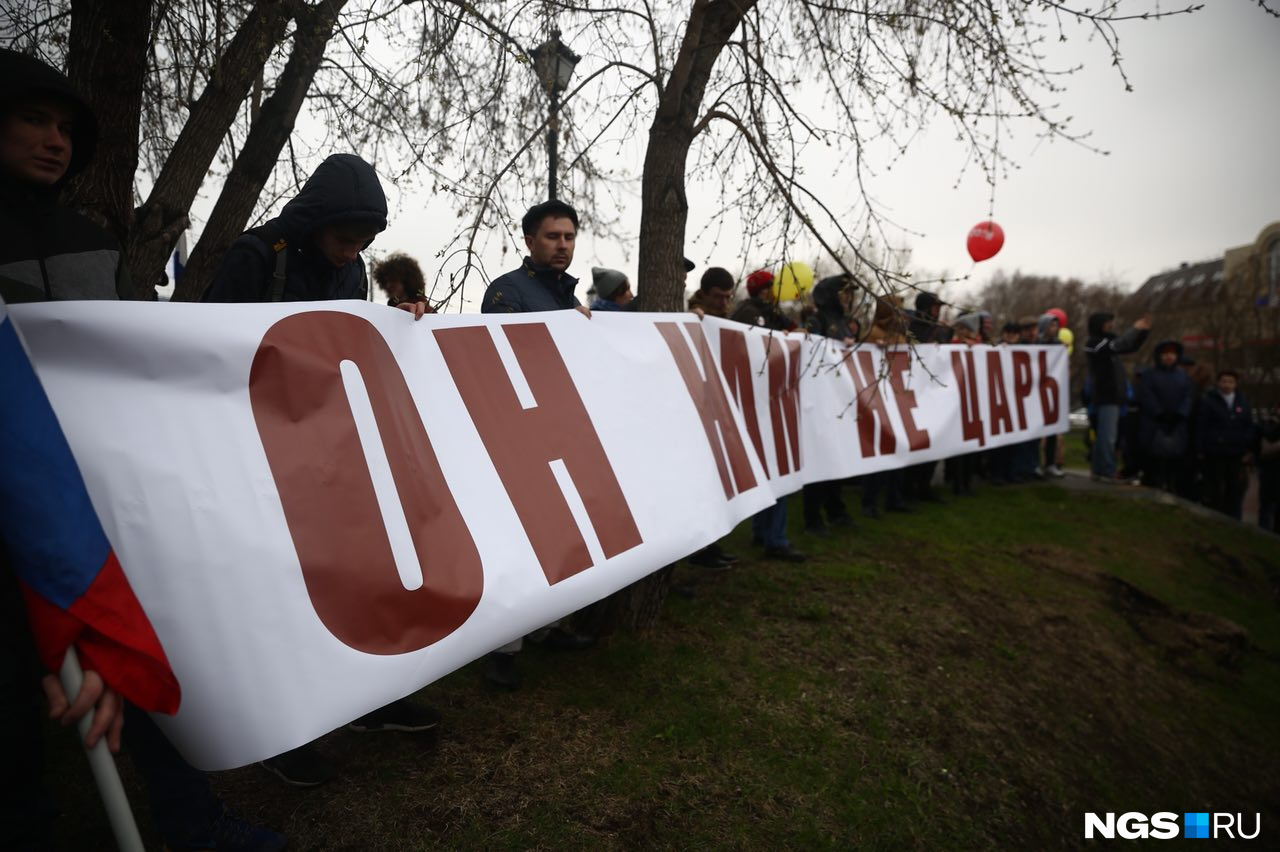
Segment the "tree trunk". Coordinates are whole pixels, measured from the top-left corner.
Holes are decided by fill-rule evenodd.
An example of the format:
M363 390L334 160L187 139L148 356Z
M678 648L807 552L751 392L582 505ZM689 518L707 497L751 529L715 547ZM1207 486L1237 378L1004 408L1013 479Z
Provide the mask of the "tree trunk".
M73 0L67 71L72 84L91 104L99 127L96 153L85 171L75 178L65 198L67 204L86 213L111 231L123 247L126 243L133 220L133 180L138 164L138 139L152 10L151 0Z
M681 48L664 88L649 138L642 181L642 207L638 257L639 306L642 311L684 311L683 261L688 209L685 187L687 155L695 137L694 129L701 110L703 96L713 68L730 37L756 2L752 0L695 0ZM607 632L615 628L646 629L655 624L670 586L672 570L669 566L624 589L599 604L601 612L588 617L602 622L596 632Z
M324 52L346 0L335 0L310 7L299 15L292 50L273 92L262 104L244 145L220 193L210 217L175 289L174 301L197 301L211 282L218 265L233 241L243 230L293 128L298 114L323 57Z
M187 216L221 142L232 125L256 78L283 36L292 5L276 0L259 0L244 21L216 65L208 83L194 105L146 201L139 207L126 249L130 271L142 298L150 298L179 237L187 224Z

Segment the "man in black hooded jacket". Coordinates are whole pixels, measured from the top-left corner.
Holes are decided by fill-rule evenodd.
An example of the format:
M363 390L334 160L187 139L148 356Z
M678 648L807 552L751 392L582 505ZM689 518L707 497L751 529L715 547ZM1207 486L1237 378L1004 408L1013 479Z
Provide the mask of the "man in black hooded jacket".
M1091 461L1093 480L1110 483L1115 482L1115 451L1121 406L1126 402L1126 383L1125 370L1119 356L1137 351L1144 342L1151 327L1150 317L1143 316L1136 321L1131 329L1118 338L1113 329L1114 314L1098 311L1090 316L1088 321L1089 337L1085 346L1092 383L1093 399L1097 408L1097 439L1094 445Z
M369 283L361 253L387 225L387 202L374 167L354 154L333 154L320 164L296 197L286 204L280 215L238 237L224 257L213 282L203 296L205 302L262 302L367 299ZM400 302L397 306L421 318L427 308L425 297Z
M809 333L829 338L849 346L854 345L858 335L850 323L857 324L848 316L855 284L850 276L838 275L822 279L814 288L812 294L815 311L806 322L806 329ZM826 534L826 522L836 526L853 526L841 495L841 479L829 479L822 481L808 483L803 486L803 510L806 533L822 536Z
M387 225L387 202L375 169L355 154L334 154L323 160L297 195L285 205L280 215L240 236L230 247L202 301L208 302L251 302L318 301L367 298L369 283L361 253ZM314 787L331 780L337 773L335 767L309 743L261 762L262 766L293 787ZM349 723L356 732L404 731L422 733L438 726L439 712L401 699ZM425 297L397 304L420 320L428 308Z
M116 239L83 216L58 204L58 195L69 180L89 163L96 143L96 119L90 107L62 74L34 58L0 49L0 77L5 83L0 103L0 288L5 301L112 300L129 295L128 279ZM154 821L167 849L252 849L266 852L283 848L287 839L273 831L249 825L228 812L212 791L206 774L189 766L147 714L120 700L97 673L86 669L85 686L70 708L56 675L45 675L42 682L53 716L66 724L93 705L96 714L87 744L105 733L112 752L120 745L123 719L123 741L147 787ZM42 739L32 686L40 675L16 579L6 564L0 564L0 781L0 841L9 849L48 849L48 825L55 812L41 791ZM95 704L90 695L94 683L101 692ZM0 540L0 563L7 559Z

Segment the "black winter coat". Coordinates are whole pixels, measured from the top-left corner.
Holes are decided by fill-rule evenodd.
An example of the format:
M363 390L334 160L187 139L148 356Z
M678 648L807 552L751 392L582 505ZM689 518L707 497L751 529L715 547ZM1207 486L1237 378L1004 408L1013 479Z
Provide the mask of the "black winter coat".
M1257 441L1257 431L1248 402L1239 390L1235 391L1233 403L1228 409L1226 400L1217 389L1213 388L1207 392L1201 400L1196 433L1199 453L1207 456L1239 458L1255 449Z
M297 196L287 203L279 216L238 238L225 255L214 280L202 298L206 302L269 302L272 280L276 268L278 239L286 244L279 250L287 252L283 301L308 301L368 298L368 280L362 258L336 268L314 247L313 238L319 230L329 225L350 223L371 226L382 232L387 226L387 202L374 168L354 154L336 154L327 158L314 172Z
M1089 336L1085 349L1092 379L1092 402L1097 405L1119 405L1125 403L1125 371L1120 356L1135 351L1141 347L1148 334L1146 330L1132 328L1119 338L1113 333L1102 331L1104 324L1114 317L1108 313L1095 313L1088 318Z
M1189 419L1193 398L1193 389L1189 376L1175 363L1171 368L1160 365L1160 351L1169 346L1174 346L1180 359L1182 352L1182 346L1174 341L1164 341L1157 345L1154 357L1155 366L1143 373L1138 389L1138 401L1141 414L1140 443L1146 451L1158 457L1169 458L1183 455L1188 447Z

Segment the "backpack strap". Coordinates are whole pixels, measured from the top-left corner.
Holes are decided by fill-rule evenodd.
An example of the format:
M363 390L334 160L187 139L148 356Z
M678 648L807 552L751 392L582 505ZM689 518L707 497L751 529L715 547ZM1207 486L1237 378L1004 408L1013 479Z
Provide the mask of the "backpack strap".
M275 263L267 301L274 302L279 302L283 300L284 290L286 281L287 253L288 244L286 239L267 223L244 232L253 236L263 243L275 256Z

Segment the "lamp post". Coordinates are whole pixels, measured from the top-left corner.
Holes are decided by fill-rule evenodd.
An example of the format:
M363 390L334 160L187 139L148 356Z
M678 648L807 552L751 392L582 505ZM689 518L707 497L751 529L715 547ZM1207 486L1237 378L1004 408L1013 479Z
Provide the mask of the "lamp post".
M548 133L549 173L548 185L549 199L557 199L558 141L558 118L561 94L567 90L574 67L581 58L560 40L560 29L553 29L549 40L534 48L529 54L536 74L550 98Z

